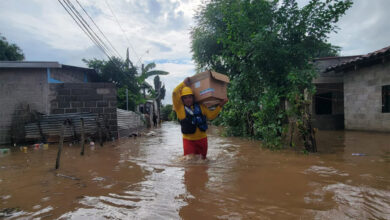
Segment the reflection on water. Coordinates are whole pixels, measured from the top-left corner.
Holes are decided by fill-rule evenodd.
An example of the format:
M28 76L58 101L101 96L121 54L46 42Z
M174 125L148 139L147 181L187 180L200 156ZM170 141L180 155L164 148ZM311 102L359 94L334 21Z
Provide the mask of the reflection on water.
M388 134L344 131L321 131L317 135L319 154L306 155L292 151L271 152L260 148L260 142L235 138L218 137L218 129L212 128L209 133L209 143L208 160L183 157L180 127L174 123L164 123L161 128L156 129L147 136L107 144L103 147L88 148L84 157L79 156L79 146L68 146L64 148L60 170L53 170L57 146L50 146L48 150L37 150L29 149L27 153L16 151L0 157L0 216L10 219L25 218L94 219L98 218L121 219L207 219L214 218L231 219L390 219L390 139Z

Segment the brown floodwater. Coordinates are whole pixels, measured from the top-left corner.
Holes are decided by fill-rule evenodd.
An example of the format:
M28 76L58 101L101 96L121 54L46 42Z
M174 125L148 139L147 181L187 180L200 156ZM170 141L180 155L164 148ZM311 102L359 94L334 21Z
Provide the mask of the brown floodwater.
M317 135L319 153L306 155L299 151L288 150L278 151L270 151L260 147L260 142L240 138L220 137L218 128L209 129L209 149L207 162L195 159L186 160L182 156L182 142L179 124L167 122L142 137L125 139L92 148L88 145L85 156L80 156L80 146L65 146L63 150L60 169L54 170L57 147L51 144L47 150L29 148L27 153L14 149L11 153L0 156L0 218L13 219L173 219L390 219L390 135L386 133L374 133L350 131L320 131Z

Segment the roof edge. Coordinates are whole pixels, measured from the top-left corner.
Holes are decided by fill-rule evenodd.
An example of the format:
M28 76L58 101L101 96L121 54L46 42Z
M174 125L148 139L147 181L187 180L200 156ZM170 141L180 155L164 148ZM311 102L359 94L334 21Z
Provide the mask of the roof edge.
M63 66L59 63L54 61L0 61L0 68L60 68Z

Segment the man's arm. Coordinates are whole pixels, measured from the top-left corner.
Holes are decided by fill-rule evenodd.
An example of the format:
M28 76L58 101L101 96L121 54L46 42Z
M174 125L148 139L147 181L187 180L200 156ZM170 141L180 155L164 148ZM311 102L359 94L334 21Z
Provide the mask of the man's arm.
M183 87L188 86L189 86L189 78L187 77L184 81L177 86L173 91L172 96L173 109L176 113L179 120L180 118L180 120L185 118L185 114L184 107L183 103L181 99L181 91Z
M212 120L216 118L221 110L222 110L222 107L227 103L228 99L224 99L216 108L217 109L211 110L206 107L207 106L201 105L201 107L202 113L210 120Z

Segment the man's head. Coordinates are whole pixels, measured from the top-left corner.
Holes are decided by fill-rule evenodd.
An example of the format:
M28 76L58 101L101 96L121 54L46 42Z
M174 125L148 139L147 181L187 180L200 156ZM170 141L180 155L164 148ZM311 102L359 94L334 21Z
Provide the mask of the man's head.
M187 87L184 87L181 91L181 95L182 101L185 106L189 107L193 105L194 99L193 93L191 89L192 88L185 86Z

